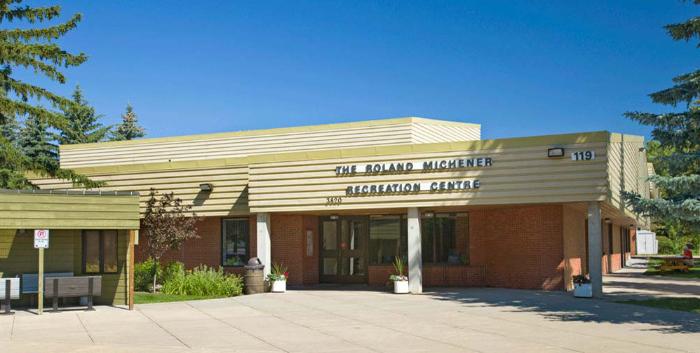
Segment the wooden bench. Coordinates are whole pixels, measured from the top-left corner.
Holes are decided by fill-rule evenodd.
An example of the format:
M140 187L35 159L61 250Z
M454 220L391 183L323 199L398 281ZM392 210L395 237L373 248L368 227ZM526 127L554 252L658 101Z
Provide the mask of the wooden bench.
M11 299L20 299L20 278L0 278L0 298L3 298L4 304L4 312L1 314L7 315L11 314Z
M93 310L93 296L101 296L101 276L82 276L78 277L46 277L44 296L53 300L53 311L58 311L58 298L77 297L87 296L87 310Z

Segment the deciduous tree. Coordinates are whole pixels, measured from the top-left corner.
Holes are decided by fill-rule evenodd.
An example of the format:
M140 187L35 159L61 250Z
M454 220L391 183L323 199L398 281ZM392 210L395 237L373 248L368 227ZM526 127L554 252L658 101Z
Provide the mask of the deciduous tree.
M158 267L160 264L160 260L167 251L179 249L186 240L198 237L196 225L197 217L195 213L191 211L191 205L182 205L182 200L174 196L173 192L161 194L154 189L151 189L144 216L141 222L141 230L145 237L145 247L147 255L155 261ZM157 274L156 270L153 279L153 290L155 293L156 288Z

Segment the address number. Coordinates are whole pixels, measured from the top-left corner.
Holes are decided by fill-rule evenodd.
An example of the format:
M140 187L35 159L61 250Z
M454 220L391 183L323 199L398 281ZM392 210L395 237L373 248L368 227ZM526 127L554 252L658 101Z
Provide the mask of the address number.
M587 150L589 151L581 151L573 152L571 155L571 159L575 161L590 160L594 160L595 158L595 152L591 150Z
M326 205L340 205L342 202L342 197L327 197L326 200Z

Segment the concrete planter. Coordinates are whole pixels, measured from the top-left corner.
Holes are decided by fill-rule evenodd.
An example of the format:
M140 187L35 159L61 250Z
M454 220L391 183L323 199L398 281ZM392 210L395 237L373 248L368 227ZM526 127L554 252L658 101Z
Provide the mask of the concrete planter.
M587 298L591 298L592 296L592 288L591 283L583 283L581 284L574 284L574 296L576 297Z
M408 281L406 280L396 280L398 281L394 281L394 293L399 294L405 294L409 293L409 288Z
M271 292L276 293L282 293L286 292L286 280L275 280L277 281L272 281L271 290Z

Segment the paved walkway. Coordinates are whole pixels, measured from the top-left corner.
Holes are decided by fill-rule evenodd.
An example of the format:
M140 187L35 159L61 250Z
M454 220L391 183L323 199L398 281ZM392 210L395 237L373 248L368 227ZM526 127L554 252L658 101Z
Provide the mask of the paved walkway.
M263 294L216 300L140 305L132 312L118 308L100 307L94 312L70 311L40 316L25 312L0 318L0 351L4 353L25 352L166 352L170 353L189 352L442 352L671 352L700 351L700 315L587 299L576 299L564 293L494 289L439 290L421 295L395 295L383 292L311 290L293 291L283 294Z
M608 299L618 300L625 299L641 299L667 297L700 297L700 279L671 277L667 276L650 276L642 274L646 271L647 265L647 260L640 258L633 258L628 262L628 266L616 273L604 276L604 291Z

